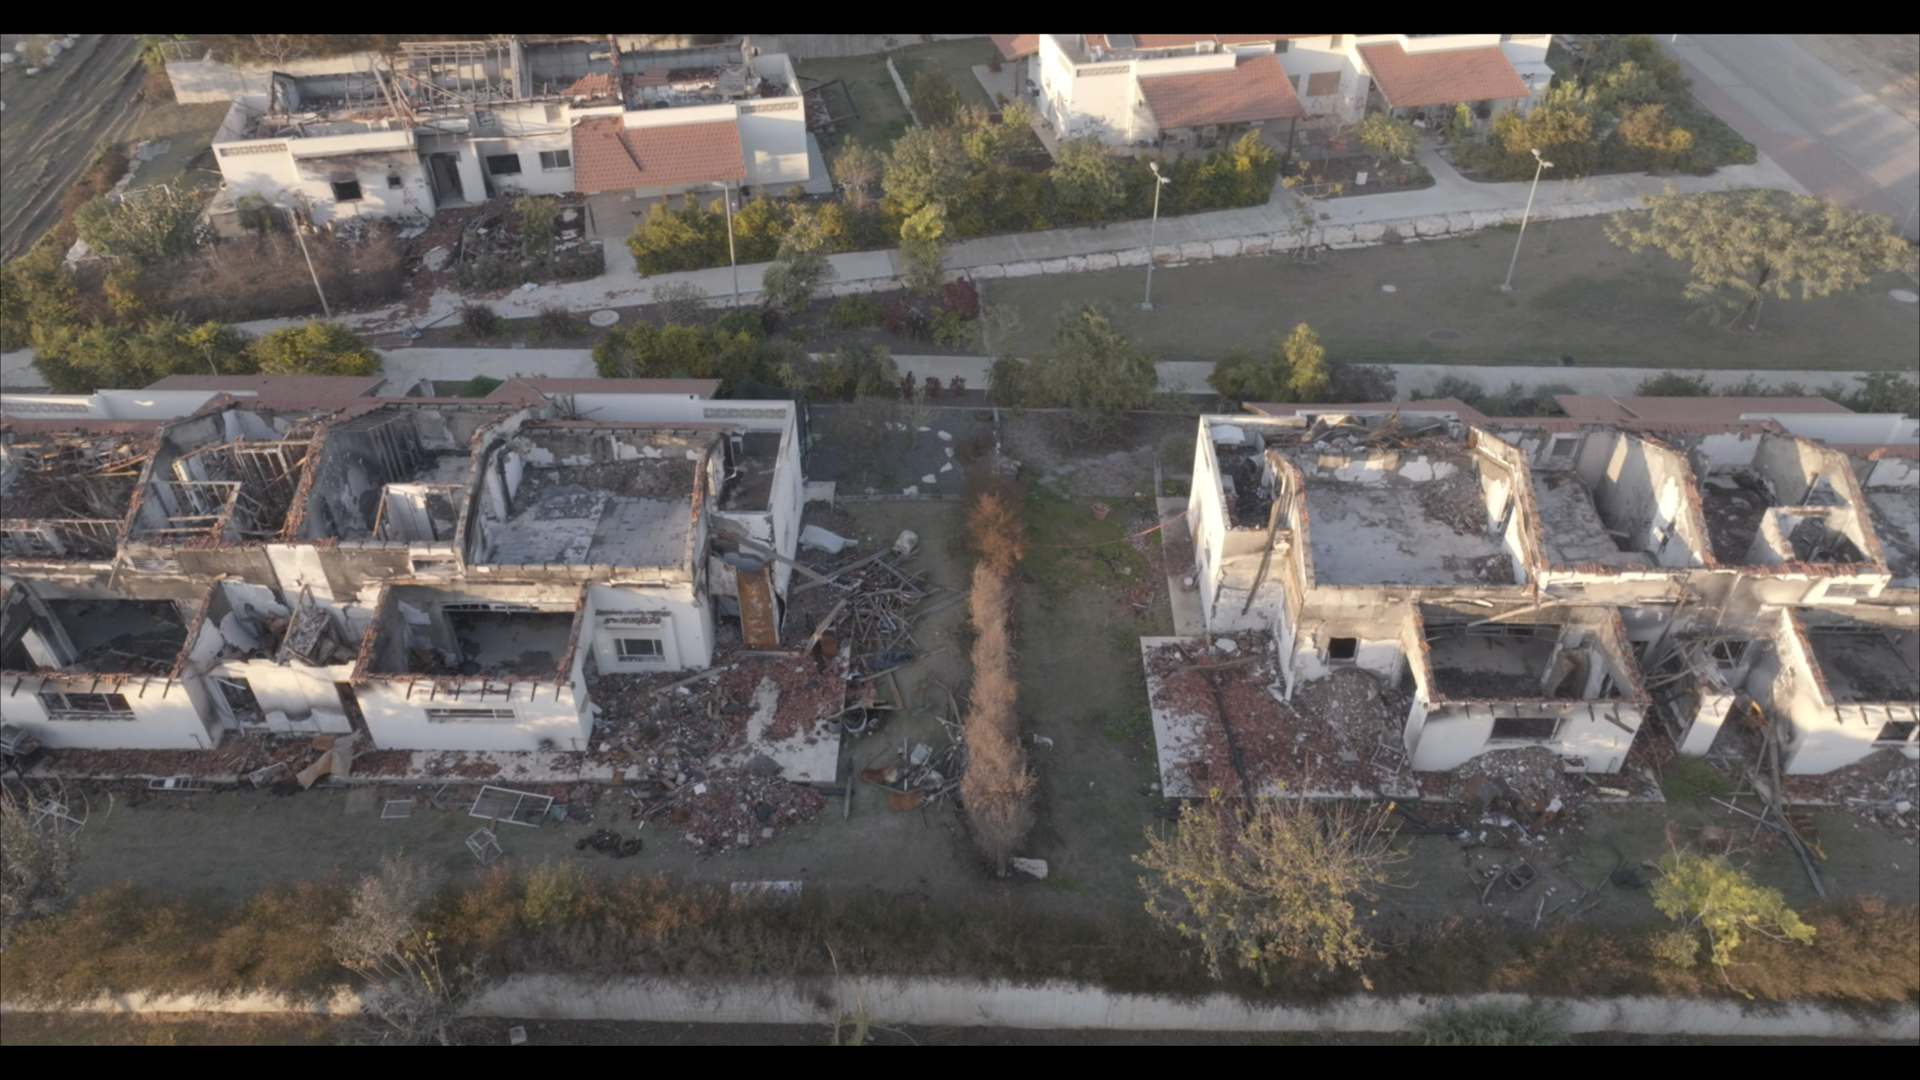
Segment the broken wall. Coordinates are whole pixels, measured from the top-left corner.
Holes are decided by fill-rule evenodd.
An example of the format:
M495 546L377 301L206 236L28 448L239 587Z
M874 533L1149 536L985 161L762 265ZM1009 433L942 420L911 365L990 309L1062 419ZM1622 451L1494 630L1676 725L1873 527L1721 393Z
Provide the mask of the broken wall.
M1694 501L1694 479L1685 455L1628 433L1589 433L1588 444L1611 445L1599 470L1588 470L1595 455L1582 454L1580 472L1607 527L1628 533L1629 543L1652 556L1659 566L1679 568L1705 566L1704 554L1711 549L1704 522Z
M1539 744L1567 760L1569 769L1598 773L1619 772L1650 705L1619 618L1611 609L1561 608L1544 611L1519 610L1512 618L1534 625L1558 625L1562 630L1549 665L1555 664L1561 652L1578 649L1588 669L1576 699L1549 698L1546 693L1495 700L1458 700L1442 697L1434 687L1429 637L1444 627L1421 616L1409 621L1420 635L1409 653L1421 715L1408 721L1407 736L1411 767L1418 771L1448 771L1481 753Z
M711 664L714 639L714 622L711 604L701 602L688 587L677 590L636 590L604 585L589 585L586 589L589 604L583 625L591 630L591 652L599 672L606 674L646 674L651 672L705 669ZM645 639L661 642L658 660L643 648L621 647L620 640ZM583 659L589 650L579 649Z

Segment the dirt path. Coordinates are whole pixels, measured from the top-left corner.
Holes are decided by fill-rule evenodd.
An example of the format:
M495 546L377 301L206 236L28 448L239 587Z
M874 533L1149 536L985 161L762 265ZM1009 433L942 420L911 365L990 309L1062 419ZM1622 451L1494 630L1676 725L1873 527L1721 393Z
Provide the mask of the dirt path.
M23 251L57 219L61 197L81 173L95 148L120 136L133 126L143 102L143 69L134 60L133 35L104 35L87 39L80 50L63 58L60 67L37 78L57 80L48 91L38 86L24 87L13 77L9 78L10 115L17 107L28 114L24 117L10 116L8 144L0 168L0 182L8 193L0 212L0 257L11 258Z

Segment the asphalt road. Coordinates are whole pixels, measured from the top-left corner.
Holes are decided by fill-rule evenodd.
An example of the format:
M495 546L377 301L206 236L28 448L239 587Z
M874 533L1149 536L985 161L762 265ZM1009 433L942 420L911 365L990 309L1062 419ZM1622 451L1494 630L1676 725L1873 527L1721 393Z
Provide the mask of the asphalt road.
M1920 228L1920 128L1874 98L1785 34L1730 34L1663 37L1659 40L1688 67L1698 98L1764 152L1811 192L1827 195L1844 204L1887 215L1910 237Z

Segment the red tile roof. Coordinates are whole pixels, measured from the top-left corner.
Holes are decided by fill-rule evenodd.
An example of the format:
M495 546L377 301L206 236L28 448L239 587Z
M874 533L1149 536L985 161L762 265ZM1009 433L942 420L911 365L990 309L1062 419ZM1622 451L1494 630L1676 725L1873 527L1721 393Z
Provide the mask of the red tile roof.
M1822 397L1654 397L1569 394L1555 396L1555 400L1571 420L1604 422L1634 419L1705 423L1736 423L1744 414L1846 414L1852 411Z
M744 179L745 171L736 122L719 121L636 128L626 128L621 117L593 117L581 121L572 128L574 190L588 193L715 181Z
M595 72L583 76L562 92L562 96L570 98L584 98L614 96L618 94L618 85L613 75L605 72Z
M1233 69L1139 79L1139 85L1161 130L1306 116L1290 82L1274 54L1241 58Z
M1408 54L1398 41L1358 47L1382 94L1393 108L1417 107L1529 96L1530 90L1498 47L1489 47Z
M989 35L990 39L996 47L1004 59L1011 60L1033 54L1038 51L1039 34L1024 34L1022 35Z

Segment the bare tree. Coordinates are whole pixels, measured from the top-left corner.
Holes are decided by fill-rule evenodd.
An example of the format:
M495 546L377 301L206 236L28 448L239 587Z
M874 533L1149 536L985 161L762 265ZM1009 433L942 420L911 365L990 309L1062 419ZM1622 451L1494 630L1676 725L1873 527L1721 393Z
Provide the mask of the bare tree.
M304 56L309 51L298 36L285 34L250 34L248 38L252 50L263 59L272 62L275 66L284 65L288 60Z
M485 986L480 962L450 968L443 964L437 940L419 923L419 912L435 888L432 876L419 864L391 854L382 860L380 872L363 876L353 892L349 914L329 930L327 942L342 964L367 979L361 1016L341 1029L344 1042L380 1044L420 1044L432 1040L449 1041L444 1029L467 1000Z
M1316 807L1306 799L1273 798L1244 807L1221 800L1216 792L1212 801L1187 805L1170 836L1149 828L1147 851L1133 859L1150 873L1140 879L1148 912L1162 925L1199 944L1216 979L1227 962L1251 970L1265 982L1273 965L1285 962L1318 962L1330 971L1343 967L1358 971L1362 961L1376 954L1374 944L1361 928L1358 901L1371 900L1391 878L1390 867L1407 856L1391 847L1392 833L1385 827L1393 805Z
M73 876L74 860L71 820L62 816L61 799L37 796L28 790L17 794L10 786L0 793L0 948L4 946L15 930L30 919L54 912L67 897Z

